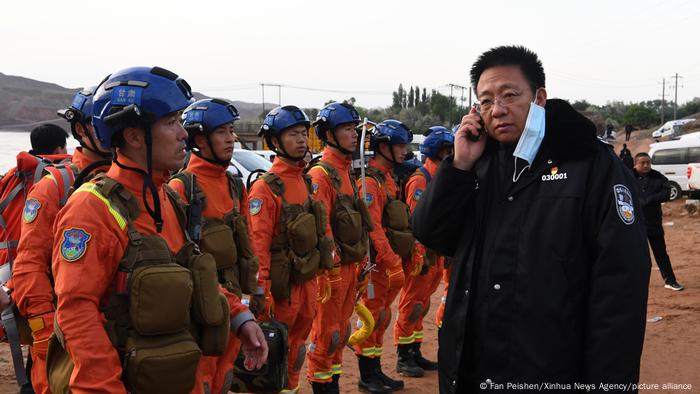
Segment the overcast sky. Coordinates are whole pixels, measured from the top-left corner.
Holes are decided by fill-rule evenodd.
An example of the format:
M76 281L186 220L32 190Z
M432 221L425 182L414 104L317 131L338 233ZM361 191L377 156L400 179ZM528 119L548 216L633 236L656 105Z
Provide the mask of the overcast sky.
M361 107L390 106L392 92L400 83L435 89L449 95L448 83L468 86L468 69L480 53L496 45L523 44L539 54L546 70L548 96L602 103L613 100L634 101L661 98L661 80L677 73L682 76L678 96L679 104L700 95L700 1L695 0L479 1L292 1L182 1L178 0L46 1L4 1L0 13L0 72L76 87L96 84L109 73L132 65L157 65L170 69L186 79L194 89L209 95L251 102L261 102L261 83L282 84L282 103L317 108L330 99L342 100L354 96ZM278 88L267 87L265 102L278 101Z

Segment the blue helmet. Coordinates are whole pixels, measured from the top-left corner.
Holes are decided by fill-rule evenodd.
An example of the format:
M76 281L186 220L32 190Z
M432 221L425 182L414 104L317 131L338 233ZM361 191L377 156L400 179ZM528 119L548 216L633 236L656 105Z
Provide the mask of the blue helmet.
M293 126L301 124L305 125L308 129L310 125L310 121L307 115L300 109L298 107L289 105L290 106L278 107L271 110L266 116L258 134L260 136L270 137L273 136L278 136L286 129Z
M413 135L410 129L400 121L389 119L391 120L386 120L376 125L370 139L370 149L377 151L379 143L388 143L389 145L406 144L410 143L413 139Z
M433 159L437 159L440 150L445 147L450 147L454 145L454 136L450 130L441 126L432 126L427 131L425 140L421 143L419 147L421 154Z
M360 117L358 112L351 104L334 102L327 105L320 110L314 123L316 127L316 133L319 138L324 141L326 140L326 130L334 130L339 126L345 124L353 124L357 125L361 122Z
M86 88L76 93L73 98L71 105L67 108L58 110L57 115L65 119L72 124L76 122L83 124L90 123L92 117L93 101L94 94L97 88L96 85L92 87Z
M187 82L168 70L158 67L133 67L121 70L107 77L99 86L93 100L93 125L103 148L108 149L112 148L113 136L125 128L135 126L148 127L165 115L185 109L193 100L191 89Z
M200 132L207 136L220 126L235 122L241 118L235 106L226 100L214 98L215 99L205 99L196 101L186 108L182 116L183 124L188 133L188 145L194 146L193 141L195 135Z

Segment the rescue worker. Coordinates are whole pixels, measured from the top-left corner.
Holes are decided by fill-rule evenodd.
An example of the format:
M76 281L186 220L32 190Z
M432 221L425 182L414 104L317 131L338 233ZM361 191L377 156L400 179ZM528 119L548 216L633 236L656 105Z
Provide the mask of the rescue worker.
M408 208L399 198L399 192L391 170L403 162L407 154L406 145L412 141L412 132L402 123L395 120L385 120L375 126L370 138L370 147L374 152L374 156L367 164L365 199L374 228L370 233L372 262L376 264L375 270L370 273L367 288L362 297L364 303L371 312L375 322L375 329L368 339L354 347L358 359L361 377L358 387L362 392L377 392L372 390L379 383L383 384L386 392L402 389L404 385L403 381L393 379L382 373L381 358L383 350L383 337L391 319L391 305L404 283L403 260L410 260L415 242L408 223L409 215ZM360 195L362 195L362 182L360 182ZM409 357L404 352L399 357Z
M420 242L443 255L455 256L438 351L440 392L461 393L503 388L502 384L517 382L524 385L555 381L554 391L574 391L576 384L587 384L596 392L627 387L636 392L645 327L650 261L634 180L609 145L597 138L595 125L564 100L547 99L544 68L537 55L523 46L500 46L482 53L471 68L471 81L480 104L480 112L474 109L464 117L455 137L455 155L445 159L417 205L413 215L413 231ZM517 386L504 387L507 392L519 391Z
M30 132L30 141L32 149L28 153L35 155L63 155L67 154L66 144L68 135L65 130L56 124L49 123L45 123L33 128Z
M251 186L249 201L253 248L260 261L257 292L251 298L251 309L261 318L275 318L287 325L289 350L288 363L288 383L284 393L296 393L299 389L299 376L306 354L305 342L309 335L316 312L316 299L329 300L331 291L327 270L332 268L332 241L326 237L326 213L321 203L311 203L311 181L304 173L304 158L308 150L308 133L310 122L306 114L298 108L292 105L275 108L266 115L259 134L276 154L272 167Z
M352 155L357 148L358 135L355 129L360 122L359 114L351 104L335 102L327 105L319 111L314 126L319 139L323 141L325 146L320 160L309 169L308 173L312 179L313 198L323 203L328 219L325 234L334 240L336 261L329 274L329 279L332 291L330 301L317 304L317 314L312 327L307 376L312 385L314 393L339 393L339 381L342 370L342 358L344 349L351 331L350 319L356 300L357 276L367 255L367 229L369 220L362 200L358 197L355 177L351 173Z
M394 342L397 347L397 351L402 357L397 358L397 372L406 376L418 377L422 376L425 370L437 370L437 363L428 360L423 357L420 348L423 341L423 320L430 307L430 298L439 285L442 274L443 257L417 243L411 261L403 267L406 280L400 294L397 319L394 332ZM454 138L449 129L441 126L435 126L428 129L425 140L420 145L420 152L427 158L424 164L416 170L408 180L406 186L406 202L412 213L428 184L436 172L442 159L451 154L454 142Z
M46 373L46 354L49 337L53 331L55 297L52 286L51 261L53 238L53 223L59 210L63 207L72 190L77 177L85 170L81 179L85 179L93 170L108 168L111 162L111 152L100 147L96 140L91 122L92 112L92 101L95 88L81 90L76 94L69 108L59 111L70 123L73 136L80 144L73 154L70 166L48 167L50 174L44 177L30 189L22 216L22 228L17 255L13 269L14 297L19 311L27 320L32 331L33 343L30 349L33 363L31 382L36 393L49 393Z
M203 252L212 254L216 260L219 283L231 294L229 301L239 305L243 287L249 295L252 288L256 286L257 260L252 254L247 228L249 222L247 193L241 180L226 170L233 155L234 144L237 138L233 123L241 118L232 103L219 99L203 99L192 104L183 112L183 125L188 133L187 146L193 152L185 170L174 175L169 184L188 205L188 230ZM239 351L239 341L232 331L226 352L216 360L216 370L212 392L226 393L231 385L233 366ZM239 319L245 319L249 314L239 314Z
M75 393L100 392L210 392L213 370L200 355L224 353L229 329L237 334L248 357L247 366L258 369L265 361L267 349L261 330L245 306L233 303L222 294L216 277L215 264L210 254L201 254L185 230L185 217L177 194L165 184L169 172L180 168L184 158L187 135L180 122L181 111L193 101L189 85L175 74L162 68L132 67L113 73L99 86L93 101L93 124L102 148L115 150L114 162L106 173L81 186L56 217L52 268L55 276L57 341L49 341L48 374L52 390L56 381L62 383L61 391L68 390ZM59 347L65 347L73 364L69 370L51 352L59 352ZM60 375L67 370L71 376Z

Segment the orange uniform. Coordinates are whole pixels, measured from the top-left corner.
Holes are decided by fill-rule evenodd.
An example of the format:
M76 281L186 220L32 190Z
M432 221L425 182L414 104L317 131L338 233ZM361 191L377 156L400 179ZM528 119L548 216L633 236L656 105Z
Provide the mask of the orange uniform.
M106 320L98 308L106 305L115 283L117 270L128 245L126 219L94 188L85 185L74 193L64 208L59 213L54 224L53 267L57 300L56 319L65 339L65 345L75 366L70 379L70 390L74 393L92 393L96 392L125 393L125 387L121 380L122 367L117 350L113 347L103 326ZM154 223L143 205L143 177L133 171L123 169L115 163L110 168L106 175L118 182L133 195L140 209L140 214L132 221L137 232L146 235L158 235L164 239L173 255L185 244L185 234L177 218L176 210L166 193L164 184L167 174L154 174L153 179L158 191L164 225L161 232L157 233ZM211 387L213 368L206 366L205 357L197 369L197 377L193 393L205 393L205 385ZM82 232L83 241L79 248L67 249L68 259L63 254L64 237L71 231ZM125 157L119 157L123 166L137 167L137 164ZM151 194L146 193L149 205L153 206Z
M444 285L443 295L441 299L441 302L436 311L435 319L436 325L440 328L442 325L444 314L445 305L449 287L450 276L452 271L452 265L448 266L445 266L443 270L442 280Z
M204 194L206 199L206 203L202 215L206 217L221 219L234 208L225 167L208 162L196 155L192 155L186 170L195 175L197 184ZM229 336L229 343L225 353L218 357L203 357L216 364L212 389L212 393L226 393L230 387L230 379L227 388L227 375L232 373L234 363L240 350L240 342L233 332ZM247 321L254 320L252 313L241 302L236 294L224 291L231 307L231 318L235 329ZM172 179L169 184L180 196L186 203L187 201L184 185L179 179ZM243 197L238 203L239 212L246 215L249 224L250 218L248 212L248 197L244 189Z
M371 240L373 261L376 265L375 270L370 273L369 280L371 284L362 296L364 304L372 314L375 321L375 328L371 335L354 349L357 355L373 358L381 357L383 349L383 337L391 319L391 311L390 306L400 291L404 278L401 257L393 251L382 224L382 216L388 193L394 198L398 198L398 189L393 177L391 168L381 166L376 159L371 159L367 165L381 171L385 179L384 187L371 177L366 177L366 202L374 228L369 234ZM362 181L358 180L360 197L362 195ZM373 289L374 295L370 294Z
M33 362L31 381L36 393L49 393L49 389L46 374L46 354L48 339L53 330L54 306L54 294L51 275L51 259L54 234L52 230L57 213L62 208L61 199L64 192L63 181L52 174L44 177L32 187L27 197L27 201L23 217L21 235L16 258L13 269L14 298L20 313L28 319L33 330L34 341L31 351ZM72 158L72 163L82 170L93 162L78 147ZM69 179L70 185L73 181L72 172L68 171Z
M359 262L341 265L337 262L329 277L332 291L330 301L317 305L318 312L314 321L311 333L311 340L312 348L309 352L308 379L315 382L330 382L333 375L338 375L342 373L342 356L344 347L351 330L350 321L355 303L355 290L357 283L357 267ZM317 166L310 169L308 173L312 178L313 186L313 198L323 203L326 210L327 217L330 218L336 196L336 190L329 176L322 167ZM352 160L337 151L326 148L323 152L322 160L332 166L337 170L341 183L340 189L341 193L351 196L355 193L349 173ZM326 235L332 239L333 235L330 220L327 220Z
M427 314L430 304L430 298L439 285L442 274L443 256L437 256L435 262L430 268L419 273L414 271L413 262L409 262L404 265L406 281L401 291L398 309L398 316L394 331L394 345L407 345L416 342L422 342L423 336L423 318ZM406 185L406 201L412 213L419 199L427 187L428 181L425 176L420 170L416 170L415 174L410 177ZM424 165L431 177L436 174L439 164L428 157ZM418 243L414 254L420 257L425 256L426 248Z
M316 280L310 280L304 283L291 285L291 293L288 299L274 301L274 317L287 325L288 331L289 354L288 359L288 379L287 388L283 392L297 392L299 388L299 375L305 356L305 342L309 335L316 312L316 299L318 291L318 286ZM251 187L249 199L253 249L259 260L260 267L258 276L259 286L269 290L271 254L270 249L273 237L279 233L279 223L282 204L282 199L276 195L264 181L258 180ZM269 172L276 174L284 184L284 198L290 204L303 204L309 197L307 186L303 178L304 163L292 164L276 157Z

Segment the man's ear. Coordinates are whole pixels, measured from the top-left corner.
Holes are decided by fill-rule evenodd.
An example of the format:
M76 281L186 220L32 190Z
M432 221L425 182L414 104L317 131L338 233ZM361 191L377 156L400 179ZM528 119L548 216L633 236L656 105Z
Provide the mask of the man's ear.
M145 145L145 135L144 131L140 128L134 127L126 127L123 131L123 136L125 145L134 149L142 149Z
M535 97L535 103L540 106L543 107L546 105L547 95L546 89L543 87L537 89Z

